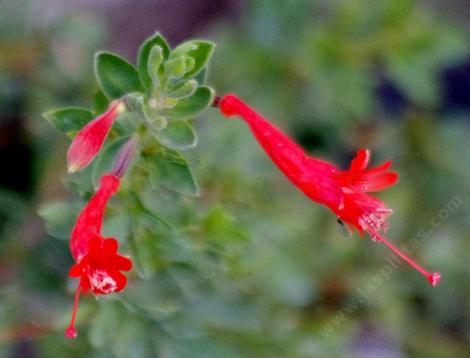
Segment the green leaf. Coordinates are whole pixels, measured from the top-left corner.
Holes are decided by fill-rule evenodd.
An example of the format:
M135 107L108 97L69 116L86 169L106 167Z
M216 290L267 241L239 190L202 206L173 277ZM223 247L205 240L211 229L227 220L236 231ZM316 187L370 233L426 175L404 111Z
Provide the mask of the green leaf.
M81 196L85 196L90 194L94 192L94 190L91 177L92 173L93 165L90 165L80 171L73 173L65 178L66 185L70 191L77 193Z
M38 215L44 220L47 233L55 238L64 239L68 239L69 237L79 211L78 207L67 202L53 202L43 205L38 211Z
M138 73L134 66L115 54L104 52L100 52L95 55L95 74L100 87L105 95L109 98L114 99L119 98L129 93L142 91L142 88Z
M148 122L153 130L158 131L162 130L166 128L168 123L167 119L163 116L160 113L154 106L148 105L143 105L142 109L145 117Z
M440 96L441 95L439 86L438 75L438 71L432 65L424 63L417 58L410 56L408 58L405 56L396 56L389 59L388 70L391 79L397 86L402 91L414 102L420 105L427 106L431 106L439 102Z
M184 150L190 148L195 147L197 143L197 136L192 127L187 121L183 120L171 120L165 129L160 131L152 131L153 136L161 143L167 147L172 149L179 150Z
M204 69L197 74L194 78L195 82L196 80L199 85L204 85L206 82L207 77L208 69L206 66Z
M179 100L177 104L173 108L165 109L164 114L170 117L177 118L187 118L192 117L196 115L211 105L213 101L214 96L214 92L212 88L204 86L200 86L193 95Z
M126 136L117 139L112 142L106 146L101 151L93 167L92 174L92 182L95 189L99 187L99 181L102 175L109 172L112 168L117 154L122 146L130 140L130 136Z
M109 99L106 96L101 90L98 90L95 94L93 98L94 106L95 113L100 114L106 111L107 110L110 103Z
M175 151L171 150L165 150L149 159L151 160L150 184L155 190L160 185L170 190L189 196L198 196L199 194L198 186L186 159L182 155Z
M140 114L135 112L127 112L127 111L120 114L115 121L113 125L113 129L120 137L134 134L136 131L138 126L142 119Z
M148 65L147 63L148 72L154 83L158 83L159 76L159 72L161 65L163 61L163 51L161 47L162 46L156 45L151 49L148 59Z
M146 40L139 49L137 62L138 66L139 75L142 82L145 87L149 89L152 87L152 79L148 72L148 66L150 53L152 48L157 45L161 47L163 56L164 59L168 59L170 52L170 48L168 44L164 38L157 32L151 37Z
M166 61L164 65L165 73L167 75L172 78L181 78L185 75L186 71L186 57L184 56L180 56L173 59Z
M194 94L198 87L198 82L195 80L191 79L178 85L173 88L168 92L164 95L167 97L177 99L181 99L187 97L188 97Z
M72 138L75 134L80 129L94 118L94 116L92 112L86 109L77 107L68 107L70 108L65 108L54 110L49 111L43 114L43 115L49 123L63 133L67 135Z
M192 70L186 73L184 77L185 79L190 78L196 75L200 72L206 67L208 62L213 54L214 50L215 44L211 42L198 40L190 41L184 43L179 46L172 52L171 57L178 57L182 55L185 55L194 59L194 66Z
M145 218L158 229L162 229L162 226L168 229L174 230L174 226L169 222L165 219L146 208L143 203L139 197L135 192L131 191L129 196L132 202L135 209L137 210L139 218Z

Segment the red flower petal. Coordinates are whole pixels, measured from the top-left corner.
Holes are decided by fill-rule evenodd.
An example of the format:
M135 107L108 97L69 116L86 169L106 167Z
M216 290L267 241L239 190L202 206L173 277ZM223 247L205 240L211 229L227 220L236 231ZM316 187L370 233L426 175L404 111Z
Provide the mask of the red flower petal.
M355 158L351 161L350 168L351 171L361 171L366 169L368 165L370 158L370 152L367 150L363 149L359 149L357 153Z
M71 235L70 248L73 258L78 261L89 252L89 241L96 237L102 240L100 233L106 206L110 198L119 188L120 180L116 177L110 174L107 174L102 177L100 181L100 187L81 212L77 220ZM95 246L99 246L102 244L98 241L93 244ZM98 248L94 248L95 252Z

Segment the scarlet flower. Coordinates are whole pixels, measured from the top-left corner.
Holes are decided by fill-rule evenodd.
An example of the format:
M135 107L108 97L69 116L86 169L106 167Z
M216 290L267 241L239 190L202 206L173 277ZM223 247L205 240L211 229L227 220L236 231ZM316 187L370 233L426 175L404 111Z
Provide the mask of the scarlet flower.
M129 271L132 267L132 263L129 258L118 254L118 242L113 238L102 238L101 230L104 213L107 203L112 195L118 190L120 182L119 178L112 174L106 174L101 178L99 188L80 214L71 235L70 247L72 256L76 263L69 271L69 277L80 279L76 291L72 316L70 323L64 335L69 338L74 338L78 335L75 326L75 320L79 298L81 292L86 294L91 291L94 295L98 295L121 292L126 287L127 279L120 271Z
M124 104L122 100L114 100L109 106L106 112L105 112L87 124L79 131L73 140L67 154L68 169L70 173L81 170L87 166L95 157L101 149L114 121L117 117L124 109Z
M367 193L381 191L395 184L398 179L398 174L387 171L392 163L390 160L374 168L367 169L370 157L370 151L361 148L350 164L349 170L342 170L329 163L316 158L307 156L300 147L277 128L234 95L229 94L216 101L215 105L220 107L221 113L228 117L236 115L241 117L247 124L258 142L274 163L296 187L312 200L326 206L332 210L338 218L357 230L362 236L365 231L369 233L372 239L383 243L399 256L425 276L433 286L437 285L440 279L440 273L430 273L414 262L379 233L387 231L388 227L387 217L394 212L382 202Z

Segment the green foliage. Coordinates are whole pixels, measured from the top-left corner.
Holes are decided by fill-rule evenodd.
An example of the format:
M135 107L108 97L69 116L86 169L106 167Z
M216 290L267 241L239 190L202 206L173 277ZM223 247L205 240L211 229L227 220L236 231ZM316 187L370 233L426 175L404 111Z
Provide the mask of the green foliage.
M320 156L345 164L356 147L367 146L374 151L373 160L394 159L393 169L400 172L400 184L379 196L394 209L390 237L402 245L424 231L426 243L413 253L443 273L443 286L433 290L401 264L365 297L358 291L367 289L392 261L382 246L354 236L342 239L335 218L297 193L267 160L240 121L223 119L213 110L199 113L194 106L182 117L168 115L185 98L191 98L205 83L206 68L188 78L178 76L197 67L189 45L175 55L159 34L143 43L136 65L141 86L125 94L128 111L119 116L99 157L92 166L64 181L71 196L59 188L65 150L62 140L54 141L45 121L37 121L37 114L52 103L75 104L89 103L95 84L90 71L92 52L101 45L87 38L98 38L96 11L84 21L78 16L52 27L57 34L38 31L35 17L14 28L8 25L19 17L8 15L8 5L0 12L0 40L5 33L15 34L13 51L1 41L0 63L6 70L0 77L0 104L3 116L11 116L11 108L24 114L34 152L37 195L30 204L0 188L0 218L2 277L0 316L1 341L0 356L21 355L24 349L46 357L339 357L364 354L355 350L379 335L391 354L408 356L465 357L469 349L466 303L470 301L468 285L461 284L470 276L470 266L461 256L468 248L468 206L470 171L467 161L468 141L467 114L440 112L442 90L437 80L441 70L458 61L468 48L467 36L448 27L456 19L430 12L432 8L409 0L361 1L256 0L248 2L242 21L217 23L216 31L204 29L219 44L209 78L220 94L235 91ZM73 343L62 338L69 317L76 281L68 281L67 271L72 263L67 241L75 219L94 190L90 179L109 169L121 139L135 133L139 140L139 154L107 211L104 233L120 240L122 252L132 257L134 265L125 292L96 299L83 295L78 314L79 336ZM376 96L377 86L384 78L396 85L407 101L400 113L388 113ZM455 195L464 200L439 227L433 227L431 221ZM101 90L94 98L93 117L103 112L110 102ZM85 120L68 131L68 117L52 119L59 130L70 135L85 124ZM48 234L43 233L34 212L38 201L50 201L38 210ZM71 48L77 56L51 56L80 42L85 49ZM79 62L78 75L57 65ZM169 72L170 57L181 64L181 73ZM11 91L19 89L27 98L11 103ZM73 20L64 44L59 30ZM192 118L203 113L204 119L196 123ZM197 123L198 147L192 128ZM199 190L202 197L186 196ZM159 51L164 57L158 66Z
M77 216L79 212L79 208L67 202L50 202L39 208L38 213L46 225L46 230L48 234L56 238L67 240L69 237Z
M185 97L181 99L172 107L164 110L165 115L171 118L189 118L195 114L199 113L211 105L213 101L214 95L212 88L204 86L200 86L192 95Z
M105 112L108 107L110 102L109 100L103 92L104 91L98 90L95 94L93 98L94 108L95 113L99 114Z
M150 76L152 82L157 82L159 77L161 65L164 59L163 52L162 48L158 45L152 47L148 58L147 67L148 76Z
M172 51L170 58L178 58L185 57L191 60L191 66L187 66L187 70L185 71L184 78L188 79L195 76L201 72L207 65L209 61L213 54L215 45L213 43L206 41L198 41L189 41L179 46Z
M95 55L95 74L99 85L104 94L111 99L116 99L133 92L140 91L142 87L137 70L129 63L120 57L114 54L106 52L100 52Z
M182 44L172 51L161 34L157 33L145 41L139 50L137 61L137 69L131 64L117 55L109 52L98 52L95 57L95 73L100 89L95 95L94 100L95 113L102 113L109 104L109 99L125 98L128 112L121 114L113 127L110 138L93 165L92 174L92 183L96 189L100 177L110 170L118 151L131 135L136 134L140 142L139 149L144 153L151 153L151 157L145 154L146 160L142 162L137 152L135 163L137 168L143 169L141 173L148 173L150 182L155 189L160 186L190 196L198 195L198 188L188 162L178 151L187 150L196 146L197 136L189 120L201 113L212 104L214 96L213 88L202 85L203 74L213 53L214 44L206 41L190 41ZM70 135L92 119L92 112L85 109L74 109L70 108L47 112L44 116L58 129ZM73 181L74 185L82 190L89 188L86 176L76 175ZM150 162L151 170L147 169Z
M191 125L187 121L183 120L172 120L164 130L160 131L152 131L153 136L162 144L167 147L171 149L178 150L185 150L197 146L197 136Z
M199 196L199 191L198 186L195 178L188 164L188 162L182 155L175 151L171 150L163 149L160 153L147 159L149 166L150 175L149 178L151 186L156 190L160 185L168 189L183 194L191 196Z
M54 110L49 111L43 114L43 115L53 127L57 128L58 130L72 138L73 138L76 132L93 119L93 113L87 109L75 107L71 107L69 108L65 108Z
M153 80L152 75L154 68L155 58L150 57L151 52L155 47L155 51L159 51L158 49L159 47L162 54L164 60L168 58L170 52L170 48L166 40L158 32L147 39L142 45L139 50L137 60L140 78L145 87L151 89Z

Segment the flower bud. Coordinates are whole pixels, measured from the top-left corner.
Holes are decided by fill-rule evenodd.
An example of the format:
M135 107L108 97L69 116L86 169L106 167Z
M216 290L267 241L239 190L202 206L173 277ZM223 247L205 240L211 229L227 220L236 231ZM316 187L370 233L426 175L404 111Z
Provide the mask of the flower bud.
M84 169L94 159L101 149L114 121L120 113L124 111L125 106L122 100L118 100L111 102L111 103L107 111L84 126L77 134L73 140L67 154L68 170L71 173Z
M132 161L137 145L137 138L133 138L126 142L119 151L112 169L111 173L118 178L122 178Z

